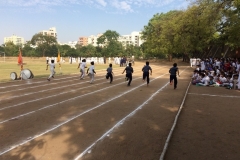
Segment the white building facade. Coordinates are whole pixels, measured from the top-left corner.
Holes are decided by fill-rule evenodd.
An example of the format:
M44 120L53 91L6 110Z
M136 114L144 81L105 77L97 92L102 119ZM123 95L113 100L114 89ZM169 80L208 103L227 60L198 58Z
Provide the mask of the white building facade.
M42 35L46 35L55 37L57 40L57 34L56 27L52 27L48 30L43 30L38 33L41 33Z
M24 39L25 38L21 37L15 35L10 36L12 37L4 37L4 44L8 42L12 42L16 45L23 45L24 43Z
M143 40L141 38L141 33L139 32L133 31L135 32L133 32L129 35L123 35L119 36L118 41L122 43L124 47L125 46L130 45L136 46L140 46L143 42Z

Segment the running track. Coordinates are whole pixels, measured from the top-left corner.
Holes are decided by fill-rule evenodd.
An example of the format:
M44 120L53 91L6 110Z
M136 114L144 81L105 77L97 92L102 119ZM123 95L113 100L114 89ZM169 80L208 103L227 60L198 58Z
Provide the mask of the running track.
M181 85L174 93L173 87L168 85L169 77L168 71L171 66L151 65L153 72L149 88L141 80L142 73L141 70L143 64L134 66L134 71L132 84L129 88L124 80L125 75L122 74L123 68L114 69L114 79L111 85L105 78L105 71L97 71L94 84L89 84L89 78L87 77L83 80L79 80L79 75L61 76L56 76L53 80L49 82L45 79L34 79L30 80L5 83L0 83L0 99L1 103L0 110L0 159L6 160L33 159L55 160L84 159L120 159L128 160L138 159L144 155L138 154L141 148L145 148L141 152L150 159L155 159L160 157L167 136L178 109L181 103L189 81L190 70L186 66L180 67L181 75L180 81ZM138 141L144 138L151 136L151 140L145 143ZM145 147L140 145L153 143L153 148ZM128 151L129 145L137 146ZM151 130L158 132L156 136Z

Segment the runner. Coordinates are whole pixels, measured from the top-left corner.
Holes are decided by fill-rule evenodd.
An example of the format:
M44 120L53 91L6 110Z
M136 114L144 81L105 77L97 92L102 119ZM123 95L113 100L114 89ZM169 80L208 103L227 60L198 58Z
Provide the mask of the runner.
M126 86L130 86L132 79L132 73L134 72L132 66L131 68L132 64L130 63L129 62L129 66L127 66L124 70L122 74L124 74L125 70L126 72L126 76L125 80L128 81L128 85Z
M48 70L48 66L50 66L50 75L47 80L50 81L50 78L54 78L55 73L56 73L54 69L55 69L54 59L53 61L52 59L50 64L47 64L47 66L46 70Z
M94 74L96 74L95 70L93 69L95 69L93 60L91 63L91 66L87 69L87 73L91 79L90 82L90 84L92 84L94 80ZM88 73L89 71L89 75Z
M150 74L151 76L152 74L152 69L149 65L149 62L147 61L145 66L142 68L143 74L143 82L145 82L146 77L147 79L147 87L149 84L149 69L151 71Z
M169 71L170 75L170 85L172 85L172 81L174 80L174 89L178 88L177 87L177 73L180 78L179 71L179 70L177 66L177 63L174 63L172 69L171 67Z
M81 64L81 61L78 66L78 69L80 66L80 73L81 71L80 79L84 79L85 75L85 68L87 68L86 63L86 59L83 59Z
M107 79L109 79L110 76L110 83L112 83L113 79L112 65L113 64L109 64L109 66L106 71L107 71L106 78Z

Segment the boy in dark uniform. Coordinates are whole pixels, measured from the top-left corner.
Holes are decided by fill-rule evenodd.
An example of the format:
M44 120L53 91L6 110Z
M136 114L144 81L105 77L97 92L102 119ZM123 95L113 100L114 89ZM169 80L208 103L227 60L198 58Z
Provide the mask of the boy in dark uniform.
M179 70L177 66L177 63L174 63L172 69L171 67L169 71L170 75L170 85L172 85L172 81L174 80L174 89L178 88L177 87L177 73L180 78L179 71Z
M122 74L126 71L126 76L125 80L128 81L128 86L130 86L132 79L133 68L130 66L133 64L129 63L129 67L128 65L124 70Z
M149 83L149 70L150 72L151 70L150 75L152 75L152 69L149 65L149 62L147 61L145 66L142 68L143 74L143 82L145 82L146 77L147 79L147 87Z

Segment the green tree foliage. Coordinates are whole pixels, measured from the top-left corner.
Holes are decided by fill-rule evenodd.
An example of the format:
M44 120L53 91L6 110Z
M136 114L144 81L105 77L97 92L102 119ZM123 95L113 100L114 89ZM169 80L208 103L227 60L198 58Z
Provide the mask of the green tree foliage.
M22 54L23 52L24 56L31 57L36 57L37 55L35 49L30 46L32 44L29 42L27 42L22 49Z
M69 45L63 44L65 45L59 45L57 46L62 57L63 57L67 56L67 52L71 50L71 47Z
M190 55L195 54L203 56L207 54L213 45L228 45L229 47L236 48L240 47L240 14L240 0L197 0L189 6L187 10L177 11L171 11L166 13L156 14L149 21L148 25L144 26L142 33L143 34L142 38L145 40L141 47L143 52L145 56L156 56L167 55L169 56L173 54L175 55L180 53L184 55Z
M13 42L8 42L6 43L5 44L4 51L6 56L18 56L19 52L19 46L14 45Z
M32 45L36 45L38 46L37 49L40 53L41 52L43 57L45 57L45 53L46 55L47 56L51 56L51 53L49 52L49 48L50 50L52 45L56 45L57 43L57 41L55 37L46 35L43 35L39 33L40 34L36 34L32 37L31 42Z

